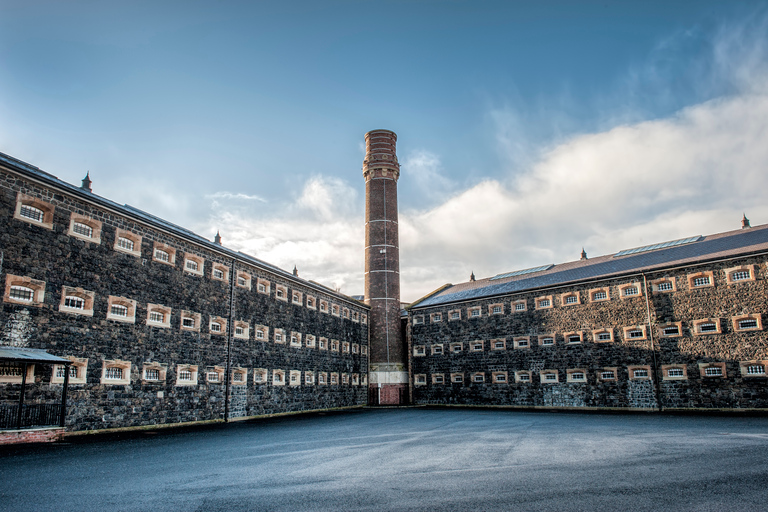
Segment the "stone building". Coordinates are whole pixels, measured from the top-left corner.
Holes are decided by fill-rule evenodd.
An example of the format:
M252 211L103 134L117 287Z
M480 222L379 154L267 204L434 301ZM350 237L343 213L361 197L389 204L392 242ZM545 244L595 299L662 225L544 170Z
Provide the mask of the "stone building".
M0 153L0 278L5 285L0 318L3 347L38 349L71 361L71 365L29 366L0 361L0 401L6 404L19 396L22 380L25 384L25 404L43 403L60 395L67 371L69 388L66 426L71 430L98 429L241 418L269 414L362 405L367 401L368 373L368 322L370 309L366 304L221 245L219 237L213 242L128 205L120 205L93 193L87 176L81 187L72 186L37 168Z
M768 345L763 324L766 313L768 225L752 227L744 217L742 230L696 237L632 249L589 260L584 252L580 260L556 265L550 264L444 287L412 304L408 309L409 351L411 355L412 399L415 404L461 404L524 407L673 410L678 409L768 409Z

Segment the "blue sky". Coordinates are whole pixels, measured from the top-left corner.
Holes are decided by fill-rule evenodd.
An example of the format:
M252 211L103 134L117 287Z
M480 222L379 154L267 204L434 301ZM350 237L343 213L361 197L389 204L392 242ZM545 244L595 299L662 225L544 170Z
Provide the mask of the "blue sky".
M597 2L367 1L287 2L58 2L0 0L0 150L76 184L90 170L96 194L150 211L210 238L220 229L225 244L289 269L298 264L301 275L354 294L362 291L363 134L383 127L397 132L400 162L401 262L403 300L411 300L447 282L465 281L472 270L481 276L578 258L582 245L594 256L652 242L736 228L744 210L755 224L768 222L761 186L768 185L768 81L768 4L757 1Z

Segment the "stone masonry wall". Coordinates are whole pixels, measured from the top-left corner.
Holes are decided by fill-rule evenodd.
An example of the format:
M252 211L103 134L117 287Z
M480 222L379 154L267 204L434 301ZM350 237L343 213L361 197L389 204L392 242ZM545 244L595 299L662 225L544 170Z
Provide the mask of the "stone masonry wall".
M765 330L767 269L763 257L746 256L679 269L647 273L647 289L639 275L432 307L414 307L409 314L409 347L412 366L413 400L417 403L566 407L629 408L654 409L660 405L665 409L716 408L737 409L768 408L768 376L746 374L742 362L768 360L768 337ZM754 280L728 283L725 270L752 265ZM712 272L713 286L691 287L688 278L700 272ZM759 320L760 328L740 331L733 322L747 315ZM700 333L696 327L701 319L714 322L719 319L720 332ZM706 376L703 366L724 364L724 376ZM673 291L658 291L652 283L662 279L675 283ZM621 297L620 289L630 283L642 293L628 298ZM608 301L591 301L592 291L607 287ZM671 377L665 372L670 364L685 371L685 377ZM515 382L515 371L531 371L530 382ZM604 329L612 334L612 341L599 342L595 331ZM569 382L568 371L585 373L585 381ZM568 344L566 334L583 332L582 342ZM680 335L663 336L663 329L677 323ZM645 329L645 336L634 340L625 329ZM555 336L555 345L540 345L538 336ZM529 337L529 346L516 349L515 338ZM536 305L542 297L550 297L551 307L537 309ZM557 381L542 382L547 369L557 373ZM493 372L507 372L506 382L493 382ZM483 351L472 352L470 342L483 342ZM504 340L504 349L493 350L492 340ZM578 303L565 304L566 297L575 292ZM614 370L615 379L602 379L603 372ZM451 343L462 343L462 351L451 352ZM472 374L481 373L485 382L473 382ZM451 374L462 374L462 382L452 382ZM513 309L518 301L526 305L524 312ZM502 305L502 313L493 314L493 305ZM460 319L450 320L451 312L460 311ZM471 316L471 309L480 306L478 317ZM434 353L434 346L442 345L442 353ZM648 330L648 308L651 326Z
M3 302L0 308L0 344L43 349L54 355L87 359L86 383L69 385L67 430L96 429L223 419L226 396L223 375L219 383L207 382L206 371L227 367L227 348L231 338L231 367L247 369L245 385L232 385L229 417L237 417L366 404L368 307L315 285L221 253L121 212L115 213L57 189L36 183L8 169L0 170L0 281L5 285L7 275L27 277L45 282L45 298L41 306ZM14 218L18 191L54 205L53 230ZM27 403L59 401L62 385L51 383L52 367L38 366L26 394ZM95 293L93 317L59 311L63 286L76 287ZM99 244L68 235L71 214L81 215L103 222ZM135 323L118 322L106 318L109 295L136 300ZM103 360L130 361L130 383L126 385L102 385ZM113 250L117 228L142 236L140 257ZM307 334L358 346L357 353L319 349L306 346ZM147 304L158 304L171 308L170 328L147 325ZM347 384L304 383L304 373L324 371L351 375ZM175 265L153 262L153 242L164 243L176 250ZM273 369L301 371L302 379L295 385L272 386ZM143 365L154 361L167 366L166 380L154 382L143 379ZM177 386L177 365L197 365L197 385ZM274 343L274 328L302 334L301 347ZM181 310L199 313L201 324L195 332L181 329ZM204 258L202 276L184 271L184 254ZM234 313L230 309L233 281L239 270L251 277L251 289L234 286ZM19 385L0 383L0 401L18 400ZM247 338L230 337L235 321L246 321L250 328ZM214 263L229 266L229 281L210 278ZM299 303L276 298L277 285L285 286L290 299L295 291L301 294ZM226 333L210 332L209 322L215 316L227 321ZM254 383L254 368L270 369L265 383ZM269 327L268 339L256 340L254 326L263 325ZM257 278L270 281L269 294L257 292ZM321 313L317 304L323 299L330 307ZM308 308L307 295L319 302ZM339 315L332 315L330 306L338 306ZM353 384L352 374L358 374L357 384Z

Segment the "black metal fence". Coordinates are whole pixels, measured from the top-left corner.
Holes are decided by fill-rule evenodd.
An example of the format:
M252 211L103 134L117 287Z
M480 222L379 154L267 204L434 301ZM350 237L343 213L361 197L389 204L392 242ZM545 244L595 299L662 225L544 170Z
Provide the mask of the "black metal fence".
M28 428L42 426L59 426L61 418L61 404L24 404L22 407L21 421L19 425L19 404L0 404L0 429L7 429Z

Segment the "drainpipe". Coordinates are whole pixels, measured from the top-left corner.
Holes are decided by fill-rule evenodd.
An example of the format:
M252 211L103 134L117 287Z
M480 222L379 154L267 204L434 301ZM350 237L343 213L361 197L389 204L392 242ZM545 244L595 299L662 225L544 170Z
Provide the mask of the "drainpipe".
M656 350L653 333L653 329L651 320L649 294L646 276L644 273L642 274L645 292L646 310L647 315L648 331L652 356L652 375L653 375L655 391L659 413L663 408L662 406L660 381L658 373L658 367L656 359Z
M63 387L62 391L62 395L60 417L60 427L64 427L65 425L66 414L67 394L69 382L70 364L65 364L65 371Z
M232 259L232 268L230 276L230 295L229 314L227 338L227 354L225 376L225 404L224 421L229 422L231 391L231 370L232 348L232 335L234 327L234 298L236 278L236 260Z
M23 409L25 395L26 383L26 379L28 368L28 363L25 362L23 368L22 380L21 385L19 401L17 419L17 429L22 428Z

